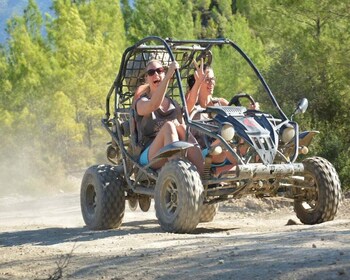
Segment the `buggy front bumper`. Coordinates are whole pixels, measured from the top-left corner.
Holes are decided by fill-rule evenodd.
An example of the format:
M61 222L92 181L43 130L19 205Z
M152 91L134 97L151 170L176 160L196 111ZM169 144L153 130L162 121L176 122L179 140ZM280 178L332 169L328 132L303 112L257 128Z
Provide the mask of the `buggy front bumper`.
M271 164L267 165L261 164L256 164L238 165L236 169L236 178L240 180L243 179L256 179L254 180L263 179L279 178L283 177L295 175L295 174L304 172L304 165L301 163L287 163L283 164Z

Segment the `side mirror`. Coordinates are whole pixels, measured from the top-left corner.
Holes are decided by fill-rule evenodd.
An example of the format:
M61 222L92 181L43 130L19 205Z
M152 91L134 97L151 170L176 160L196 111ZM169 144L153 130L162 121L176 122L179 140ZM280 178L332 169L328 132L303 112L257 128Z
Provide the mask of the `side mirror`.
M306 109L307 111L308 105L308 100L307 98L303 98L298 102L297 106L294 111L291 117L291 120L295 114L305 113Z

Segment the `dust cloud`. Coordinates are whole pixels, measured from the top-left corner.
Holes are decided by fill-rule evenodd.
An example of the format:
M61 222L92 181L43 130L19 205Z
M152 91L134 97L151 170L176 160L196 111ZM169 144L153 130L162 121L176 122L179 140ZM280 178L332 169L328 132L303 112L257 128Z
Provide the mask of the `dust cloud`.
M39 196L61 192L68 192L74 190L76 187L76 175L68 174L60 163L48 157L43 157L39 150L31 147L25 148L21 147L21 151L13 151L10 153L2 153L0 156L0 197L11 195Z

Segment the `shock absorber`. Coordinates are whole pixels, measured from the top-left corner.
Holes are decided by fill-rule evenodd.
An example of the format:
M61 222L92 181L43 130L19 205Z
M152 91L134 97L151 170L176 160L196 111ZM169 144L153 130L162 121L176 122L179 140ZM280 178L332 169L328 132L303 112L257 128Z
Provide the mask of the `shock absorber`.
M204 165L204 169L202 178L203 180L207 180L211 178L211 169L210 171L212 162L211 156L207 155L205 158Z

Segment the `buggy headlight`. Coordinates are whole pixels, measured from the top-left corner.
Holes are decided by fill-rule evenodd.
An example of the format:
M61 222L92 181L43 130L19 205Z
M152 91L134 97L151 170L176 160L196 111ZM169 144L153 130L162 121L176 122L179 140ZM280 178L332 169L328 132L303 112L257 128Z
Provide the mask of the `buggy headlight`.
M223 151L221 146L214 146L216 147L211 147L208 153L212 156L215 155L213 156L221 154Z
M221 136L227 141L231 141L233 138L235 134L235 130L231 124L224 124L221 129Z
M295 135L295 130L293 126L291 125L286 125L283 129L281 135L281 139L283 143L288 143L292 140Z

